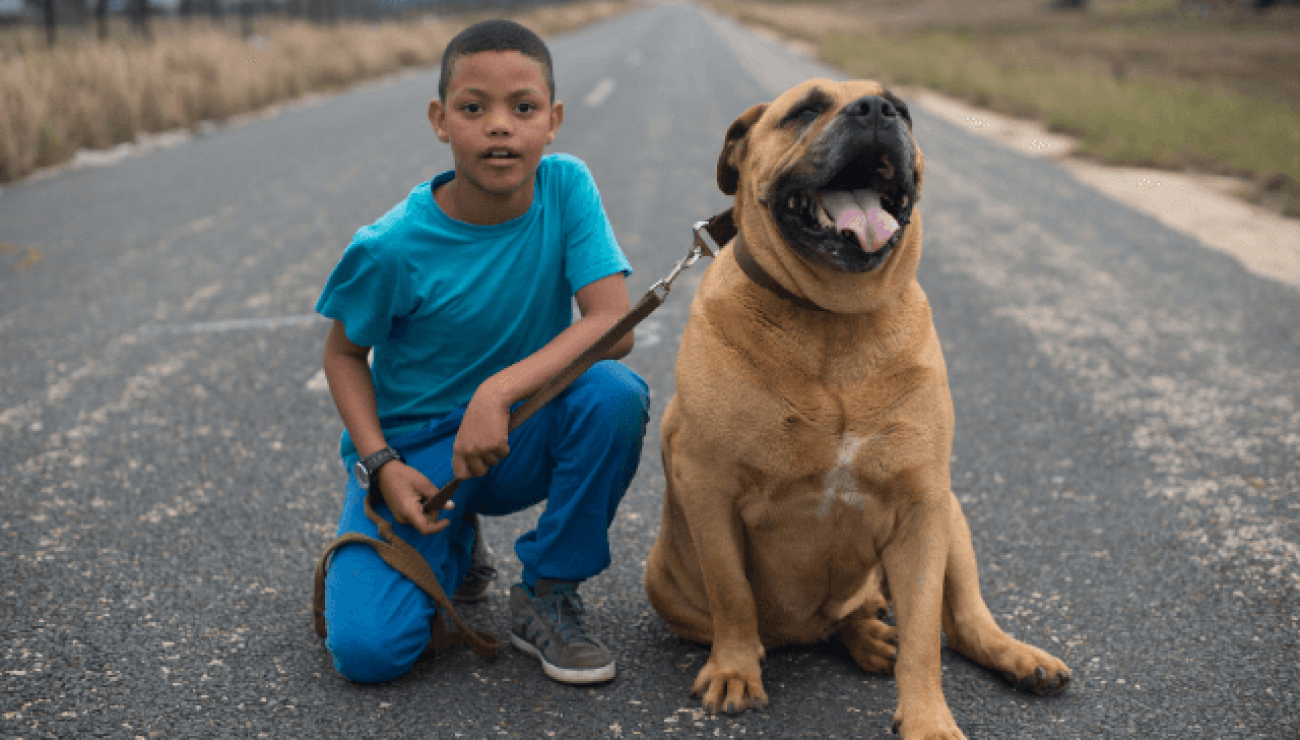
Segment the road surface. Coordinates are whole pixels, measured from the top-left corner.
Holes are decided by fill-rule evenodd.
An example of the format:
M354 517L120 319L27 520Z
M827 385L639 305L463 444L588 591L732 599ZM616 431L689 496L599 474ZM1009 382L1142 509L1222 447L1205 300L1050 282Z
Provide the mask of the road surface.
M894 681L862 673L838 645L776 651L766 661L767 712L706 717L688 690L708 651L674 638L650 608L640 584L660 515L659 417L672 393L675 351L702 267L689 272L639 334L629 363L654 389L643 463L612 528L615 565L583 588L620 668L612 685L578 689L548 681L534 661L507 647L494 663L461 649L422 661L404 678L381 686L353 685L336 674L309 618L312 566L335 529L345 477L335 451L341 424L318 374L326 325L311 315L321 287L354 230L380 216L415 184L451 167L450 149L436 141L424 117L438 78L434 69L400 76L102 168L75 169L8 188L1 197L0 316L0 736L12 737L847 738L886 736L897 697ZM1029 697L945 648L943 685L953 713L970 738L1296 738L1300 723L1300 291L1247 273L1235 262L1076 182L1060 164L1015 154L916 108L916 134L926 155L925 248L920 273L948 359L957 418L953 481L972 526L985 597L1007 631L1062 656L1075 675L1066 695ZM629 282L634 300L686 253L689 224L728 205L713 179L723 132L741 111L810 75L839 76L689 4L652 5L550 41L567 118L553 148L587 160L635 273ZM488 603L464 610L473 625L507 635L506 587L520 575L510 544L535 521L535 510L486 524L504 571Z

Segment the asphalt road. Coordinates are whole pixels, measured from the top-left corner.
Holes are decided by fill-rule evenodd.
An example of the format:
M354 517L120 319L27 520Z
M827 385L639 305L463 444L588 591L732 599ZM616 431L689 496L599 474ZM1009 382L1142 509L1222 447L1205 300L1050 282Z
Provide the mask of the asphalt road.
M406 677L382 686L356 686L336 674L308 616L313 562L334 531L345 477L335 453L341 423L317 376L326 325L309 317L322 284L355 229L375 219L412 186L452 166L423 117L437 78L431 70L295 107L271 119L219 128L179 147L13 186L0 195L0 268L0 737L466 737L874 737L887 734L897 696L894 681L861 673L838 645L774 651L764 667L771 708L735 717L705 717L688 690L708 651L674 638L648 605L640 581L659 520L662 490L658 420L672 391L675 350L700 268L687 275L639 335L630 363L653 387L652 423L641 468L613 527L615 565L583 588L620 665L613 684L580 690L546 680L535 662L508 648L492 663L462 649L422 660ZM1024 695L945 648L944 689L955 716L970 738L1295 738L1300 727L1300 295L1079 184L1056 163L1014 155L916 108L916 134L926 154L925 253L920 270L947 356L957 416L953 479L972 527L986 601L1008 632L1059 654L1075 672L1068 693L1050 699ZM740 112L820 68L685 5L655 5L550 41L567 118L553 149L587 160L635 273L629 282L634 299L686 252L689 224L727 205L713 181L723 131ZM537 517L532 511L487 523L505 570L488 603L464 610L471 623L507 635L506 586L520 574L510 545ZM44 260L18 270L30 248Z

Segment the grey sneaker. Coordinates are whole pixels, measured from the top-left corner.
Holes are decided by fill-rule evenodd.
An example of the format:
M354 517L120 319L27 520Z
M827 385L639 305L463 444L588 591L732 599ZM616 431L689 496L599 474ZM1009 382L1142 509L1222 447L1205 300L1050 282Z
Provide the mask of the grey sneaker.
M615 676L615 663L609 650L597 640L589 635L581 621L584 611L576 582L538 579L533 597L522 583L512 586L510 593L512 627L511 640L515 647L541 660L545 673L554 680L570 684L584 684L612 680Z
M452 599L454 603L469 603L485 601L487 597L486 591L497 576L494 554L483 535L479 515L472 513L466 515L466 520L469 521L475 532L475 543L473 548L471 565L465 578L453 594Z

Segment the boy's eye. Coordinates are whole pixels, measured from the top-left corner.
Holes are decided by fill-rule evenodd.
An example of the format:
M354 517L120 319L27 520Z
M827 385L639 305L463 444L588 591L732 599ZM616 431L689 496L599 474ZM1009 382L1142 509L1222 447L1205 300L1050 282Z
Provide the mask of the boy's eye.
M516 112L523 114L527 114L537 110L538 106L530 102L522 102L516 105Z
M482 106L478 103L470 102L472 103L467 103L460 108L466 113L475 114L482 111Z

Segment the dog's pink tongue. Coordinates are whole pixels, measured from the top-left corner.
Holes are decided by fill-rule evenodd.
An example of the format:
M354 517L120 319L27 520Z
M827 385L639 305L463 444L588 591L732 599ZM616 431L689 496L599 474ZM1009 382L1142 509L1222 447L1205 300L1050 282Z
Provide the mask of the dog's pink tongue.
M857 191L853 193L841 192L832 192L824 194L824 203L828 212L835 220L836 227L840 232L849 231L856 236L864 251L875 252L885 245L899 228L897 221L880 206L878 194L870 191Z

